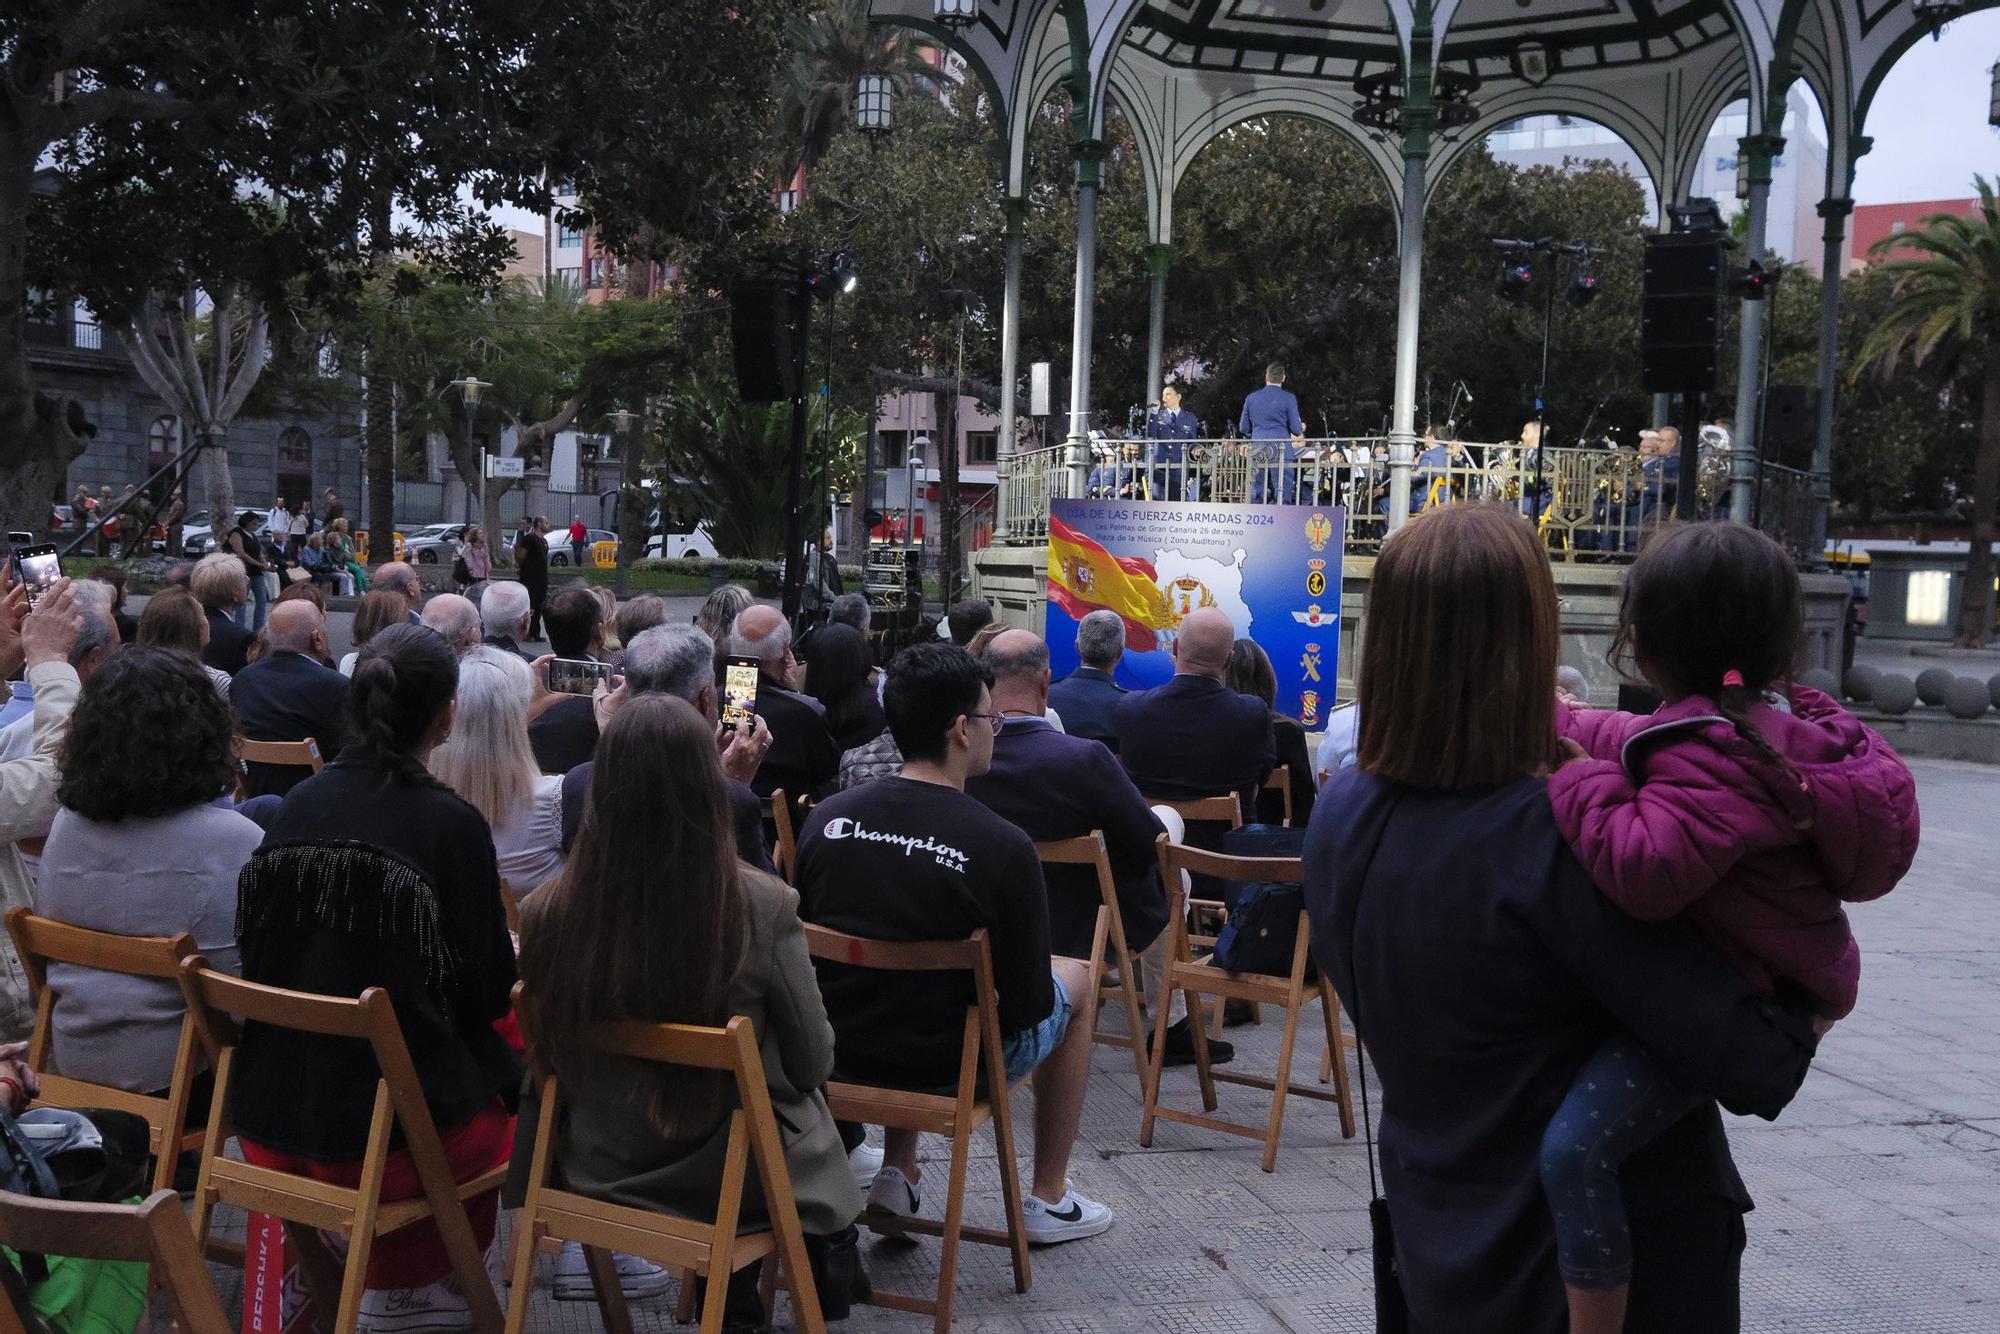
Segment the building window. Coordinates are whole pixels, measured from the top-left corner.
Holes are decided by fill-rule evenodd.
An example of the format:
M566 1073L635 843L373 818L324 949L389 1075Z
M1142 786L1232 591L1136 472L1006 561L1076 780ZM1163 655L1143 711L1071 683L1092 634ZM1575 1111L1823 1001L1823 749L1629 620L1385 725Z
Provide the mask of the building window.
M582 245L582 228L566 225L558 225L558 247L564 249L577 248Z
M147 438L149 466L155 470L165 465L173 459L180 449L180 428L178 418L172 415L162 415L153 420L149 428Z
M777 207L780 214L785 215L794 211L800 205L800 191L796 189L786 189L779 192L777 198Z
M573 197L577 195L576 183L573 177L557 178L551 185L551 190L554 195L562 197Z
M1905 620L1911 626L1938 627L1946 626L1949 602L1950 572L1941 570L1919 570L1909 573L1907 584Z
M565 287L572 291L581 290L582 272L579 267L563 267L555 270L555 280L558 285Z
M973 464L992 464L997 462L997 431L974 431L966 433L966 462Z
M605 257L592 255L587 260L587 286L591 289L600 289L606 286L609 276L609 263Z
M1891 222L1891 234L1902 234L1906 229L1906 222L1902 220L1896 220Z

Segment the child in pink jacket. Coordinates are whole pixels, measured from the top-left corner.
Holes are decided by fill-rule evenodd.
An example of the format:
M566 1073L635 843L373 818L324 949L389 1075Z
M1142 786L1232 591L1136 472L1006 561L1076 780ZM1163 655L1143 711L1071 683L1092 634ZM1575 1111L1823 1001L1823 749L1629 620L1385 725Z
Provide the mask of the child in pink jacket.
M1774 992L1784 990L1830 1022L1850 1013L1858 987L1859 953L1841 905L1884 896L1909 869L1920 825L1913 778L1886 743L1827 695L1786 682L1802 640L1799 580L1788 556L1765 535L1739 525L1701 522L1659 532L1630 569L1622 592L1618 646L1665 701L1652 716L1560 708L1557 721L1570 757L1550 777L1549 790L1559 828L1581 864L1606 896L1634 917L1663 921L1684 913L1749 977ZM1609 1043L1584 1067L1544 1137L1541 1174L1557 1224L1559 1264L1569 1293L1572 1334L1621 1329L1632 1260L1617 1176L1622 1162L1695 1104L1698 1095L1675 1086L1637 1044L1623 1038Z

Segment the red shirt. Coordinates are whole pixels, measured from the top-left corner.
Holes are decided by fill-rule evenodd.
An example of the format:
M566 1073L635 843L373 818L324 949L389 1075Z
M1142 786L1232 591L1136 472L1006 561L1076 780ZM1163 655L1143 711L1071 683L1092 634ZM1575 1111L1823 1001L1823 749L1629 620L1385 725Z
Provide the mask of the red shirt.
M587 540L588 534L588 528L579 520L572 523L569 529L569 535L571 543L581 543Z

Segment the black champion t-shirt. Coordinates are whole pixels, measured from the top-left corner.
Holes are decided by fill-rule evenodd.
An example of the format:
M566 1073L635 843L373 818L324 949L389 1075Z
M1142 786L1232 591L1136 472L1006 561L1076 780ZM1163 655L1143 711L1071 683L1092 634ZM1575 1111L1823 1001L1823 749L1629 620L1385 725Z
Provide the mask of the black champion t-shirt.
M962 940L983 926L988 932L1003 1037L1034 1027L1054 1010L1046 893L1033 842L1023 833L956 789L899 777L881 779L836 795L814 809L799 841L796 876L803 919L844 933L889 941ZM932 1088L954 1083L961 1057L965 1008L975 1000L970 974L889 973L822 961L817 964L822 994L836 1037L836 1068L844 1078L895 1087Z

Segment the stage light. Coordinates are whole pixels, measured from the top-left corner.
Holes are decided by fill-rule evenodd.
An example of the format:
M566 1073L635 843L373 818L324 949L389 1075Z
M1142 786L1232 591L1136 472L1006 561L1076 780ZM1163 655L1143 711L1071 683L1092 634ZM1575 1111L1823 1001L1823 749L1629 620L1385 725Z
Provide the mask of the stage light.
M1598 294L1597 280L1590 273L1580 273L1573 279L1566 293L1566 301L1571 307L1580 309L1588 305Z
M1736 295L1747 301L1763 301L1774 291L1779 275L1777 270L1766 270L1760 262L1753 260L1743 269L1737 272L1733 284Z
M1525 260L1517 262L1504 262L1496 290L1498 295L1511 304L1526 305L1534 281L1533 262Z
M1668 210L1672 232L1695 234L1719 233L1725 230L1718 205L1711 197L1695 197L1682 204L1669 205Z

